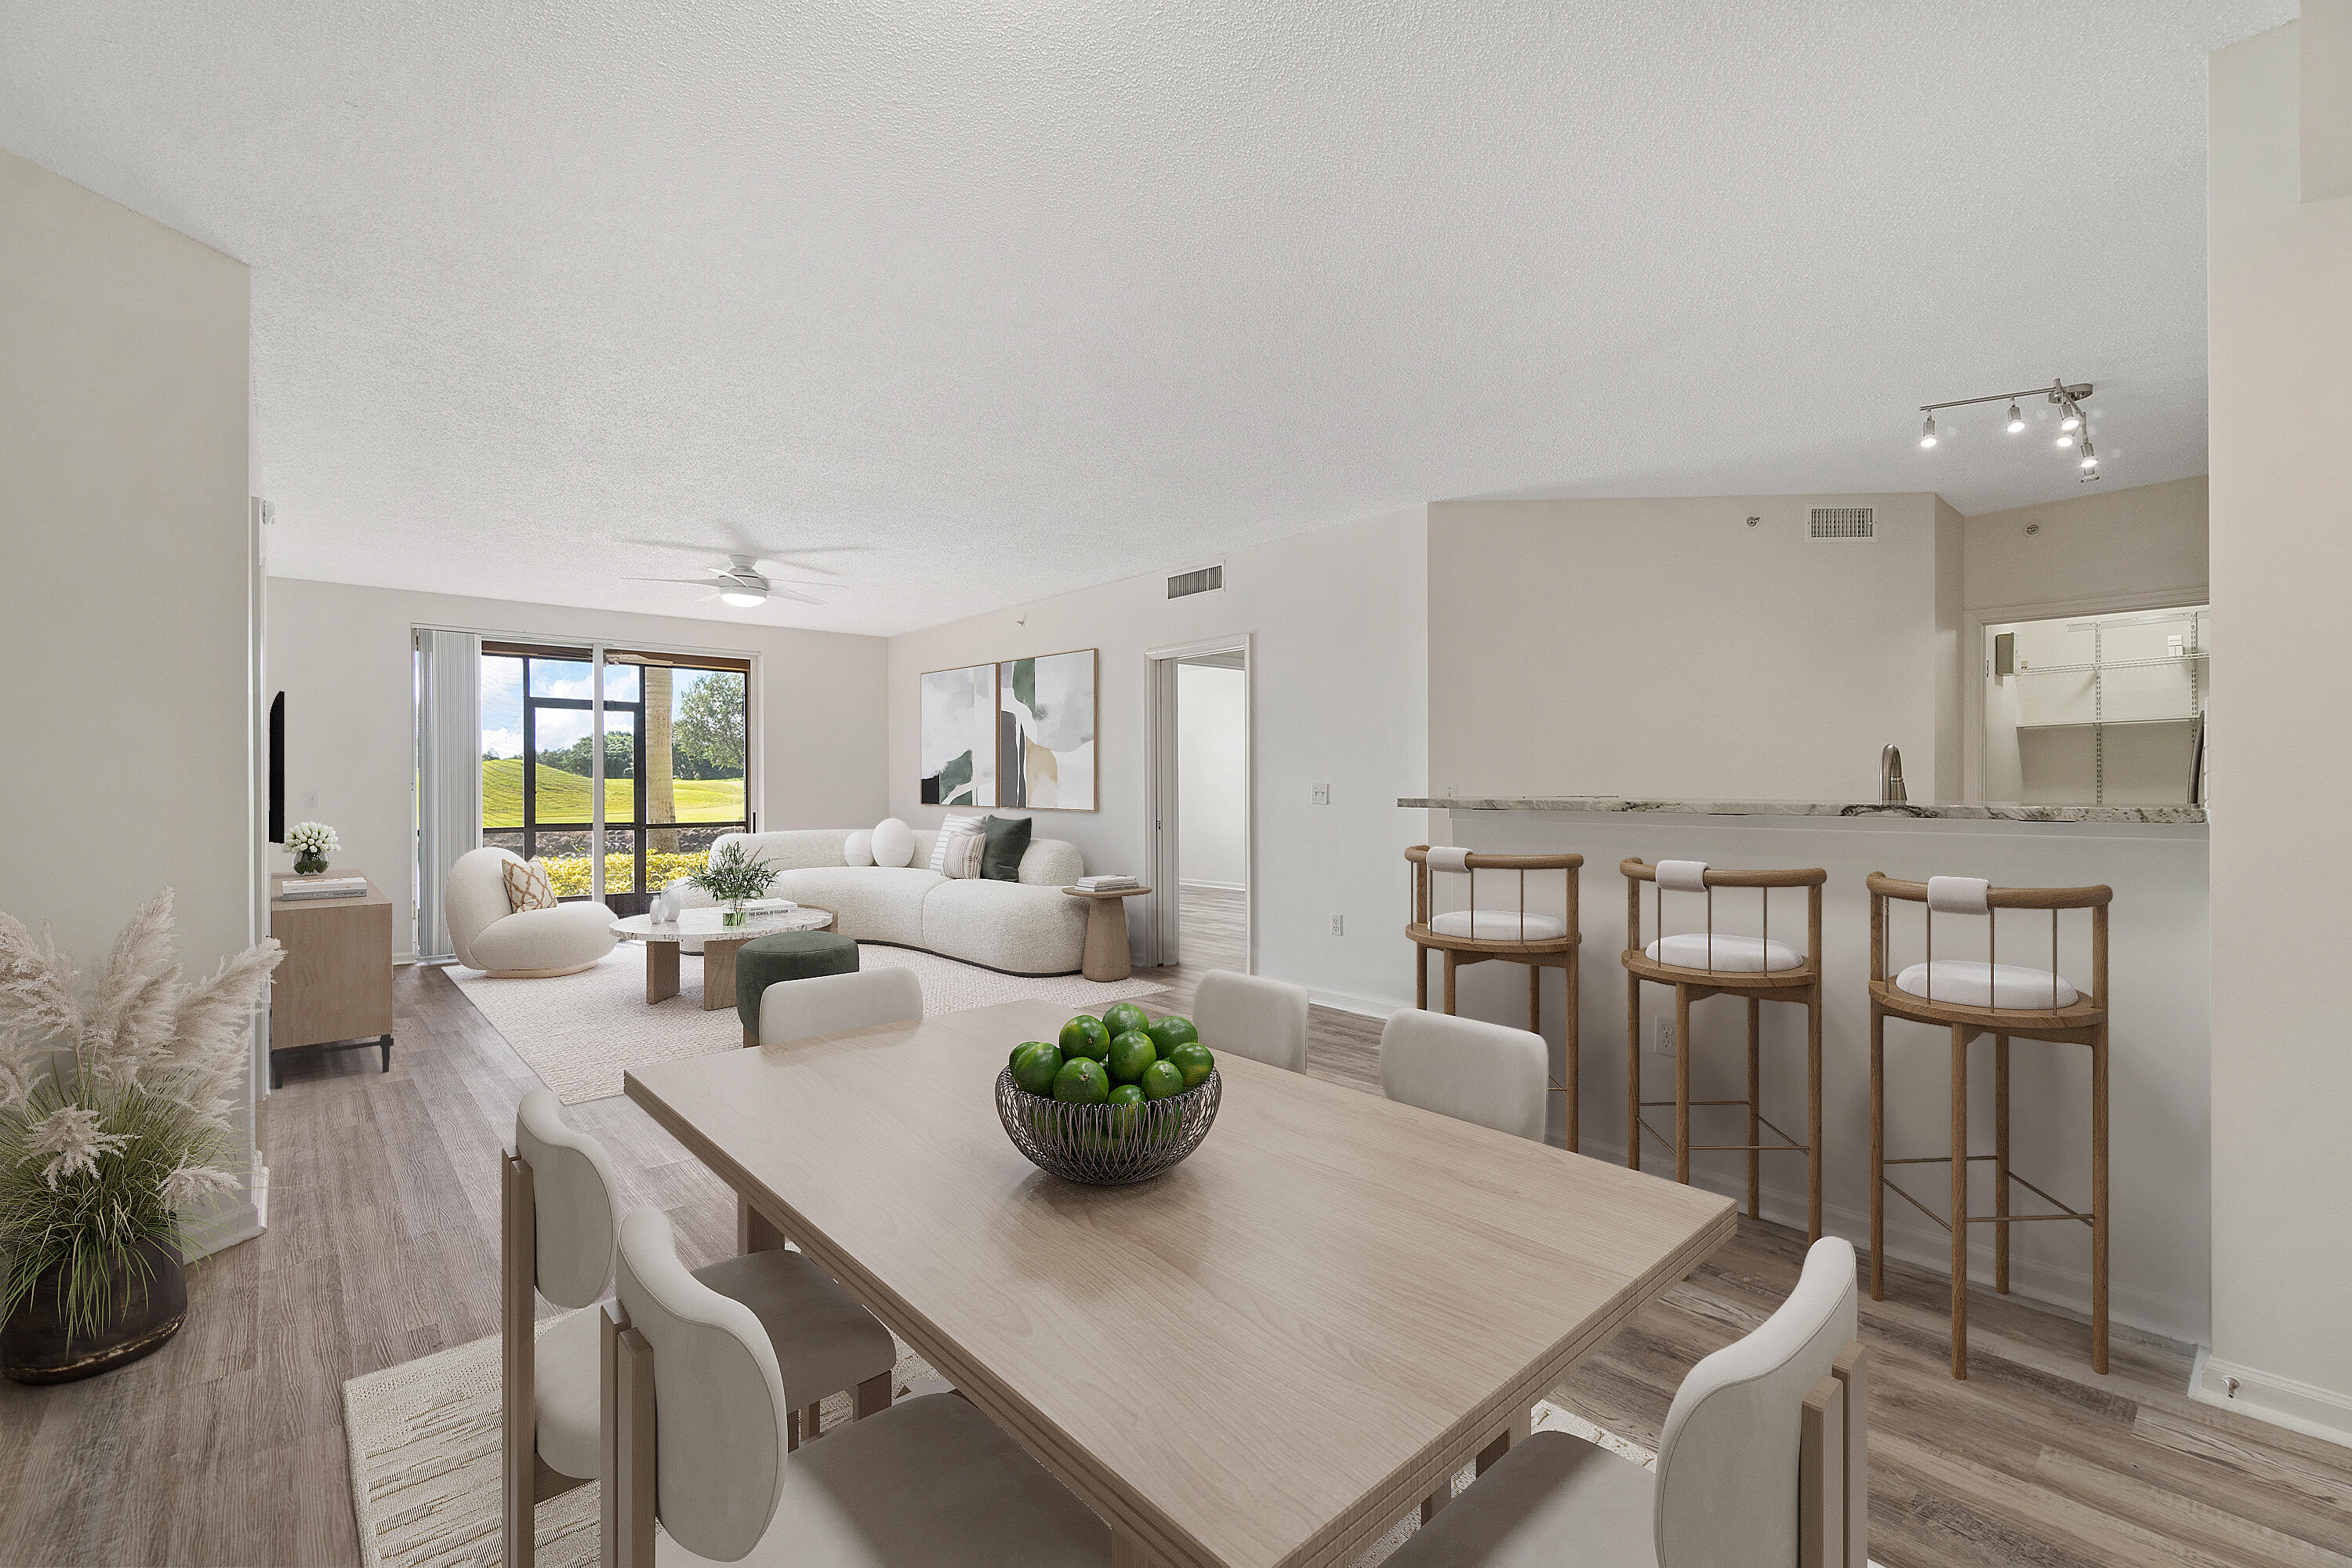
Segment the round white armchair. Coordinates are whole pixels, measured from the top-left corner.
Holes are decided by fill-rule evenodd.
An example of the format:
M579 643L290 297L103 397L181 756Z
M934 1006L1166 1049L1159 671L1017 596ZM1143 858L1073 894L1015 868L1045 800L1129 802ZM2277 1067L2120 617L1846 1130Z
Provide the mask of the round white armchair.
M551 977L576 973L590 967L614 948L617 940L611 928L617 917L602 902L572 900L547 909L512 911L505 882L503 865L520 859L503 848L481 847L462 856L449 868L445 892L445 915L456 957L460 963L497 978Z

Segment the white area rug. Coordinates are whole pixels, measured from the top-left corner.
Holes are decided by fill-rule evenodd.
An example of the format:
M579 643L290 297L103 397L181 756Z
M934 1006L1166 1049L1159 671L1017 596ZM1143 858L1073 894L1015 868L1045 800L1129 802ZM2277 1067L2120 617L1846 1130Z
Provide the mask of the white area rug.
M365 1568L489 1568L501 1561L499 1343L495 1336L346 1382L343 1396L355 1518ZM599 1488L592 1482L540 1505L535 1518L539 1568L587 1568L598 1560ZM1570 1432L1654 1469L1654 1455L1546 1401L1535 1406L1535 1429ZM919 1356L900 1343L893 1397L942 1391L947 1386ZM1419 1525L1417 1509L1357 1560L1356 1568L1381 1563ZM844 1392L824 1402L823 1420L827 1426L850 1415L850 1395ZM1455 1479L1456 1490L1470 1484L1475 1470L1466 1465Z
M681 955L678 994L653 1005L644 1000L644 947L625 942L588 971L548 979L491 979L480 972L454 965L447 972L472 1003L564 1104L620 1095L626 1068L741 1047L741 1025L733 1005L704 1011L700 956ZM861 968L905 968L917 973L929 1014L949 1013L1034 997L1078 1011L1098 1012L1114 1001L1158 995L1163 988L1144 979L1101 984L1076 975L1033 977L1004 974L930 953L874 943L860 943Z

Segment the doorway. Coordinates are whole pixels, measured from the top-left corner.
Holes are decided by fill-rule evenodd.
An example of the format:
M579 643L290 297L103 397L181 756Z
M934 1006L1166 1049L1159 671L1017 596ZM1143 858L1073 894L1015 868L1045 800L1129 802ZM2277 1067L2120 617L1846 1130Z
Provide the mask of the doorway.
M1253 785L1249 639L1242 638L1153 652L1155 723L1153 908L1146 921L1148 962L1252 972Z

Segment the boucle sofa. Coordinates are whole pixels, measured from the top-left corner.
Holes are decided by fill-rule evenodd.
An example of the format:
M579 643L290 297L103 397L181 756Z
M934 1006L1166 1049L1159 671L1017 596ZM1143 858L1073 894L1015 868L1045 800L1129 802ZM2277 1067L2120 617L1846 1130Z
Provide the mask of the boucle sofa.
M1018 881L948 878L928 869L936 831L916 830L914 861L907 868L846 865L844 852L851 829L806 829L720 836L712 845L714 854L731 841L741 841L747 853L781 871L770 894L835 911L836 931L854 939L921 949L1007 973L1046 975L1076 972L1081 967L1087 922L1086 901L1062 892L1084 873L1080 851L1067 841L1033 838L1018 866ZM711 903L698 889L677 889L690 907Z

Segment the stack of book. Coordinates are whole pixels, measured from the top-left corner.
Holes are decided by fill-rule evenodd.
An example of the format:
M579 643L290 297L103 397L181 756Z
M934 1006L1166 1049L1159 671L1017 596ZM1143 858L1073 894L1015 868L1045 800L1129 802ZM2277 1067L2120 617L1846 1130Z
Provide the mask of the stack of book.
M368 889L363 876L335 878L289 879L278 887L278 897L292 900L363 896Z
M1075 885L1081 891L1110 891L1139 887L1139 883L1133 876L1122 874L1102 874L1081 878Z

